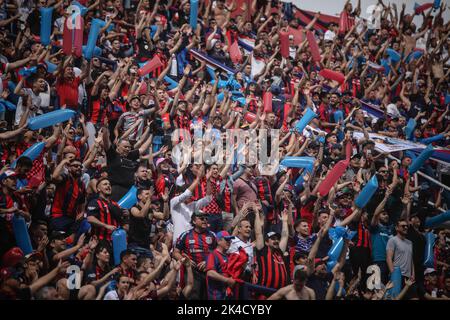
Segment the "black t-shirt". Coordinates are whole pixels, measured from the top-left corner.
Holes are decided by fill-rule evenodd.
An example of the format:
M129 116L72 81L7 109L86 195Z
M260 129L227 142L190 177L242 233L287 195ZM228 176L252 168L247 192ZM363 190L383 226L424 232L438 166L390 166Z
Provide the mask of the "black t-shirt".
M407 239L411 241L413 245L413 260L415 268L419 268L423 270L423 258L424 260L426 241L424 235L411 226L408 228ZM423 272L419 272L419 270L416 270L415 274L417 278L418 276L421 278L423 277Z
M129 243L135 243L142 247L148 248L150 244L150 239L149 239L152 227L152 221L148 219L148 217L139 218L134 216L130 213L129 236L129 240L128 238ZM138 205L134 207L141 211L141 207Z
M119 185L126 188L130 188L134 183L134 174L137 170L138 164L137 160L138 160L140 155L138 150L134 150L129 153L127 157L121 157L112 146L107 152L108 176L110 181L112 185Z

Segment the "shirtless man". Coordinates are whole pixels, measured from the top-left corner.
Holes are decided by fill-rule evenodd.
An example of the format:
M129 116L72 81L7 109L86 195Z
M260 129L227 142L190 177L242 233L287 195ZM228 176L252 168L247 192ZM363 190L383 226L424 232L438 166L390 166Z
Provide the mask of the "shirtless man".
M287 286L280 289L267 299L270 300L279 300L283 299L290 300L316 300L316 296L314 290L306 286L305 286L308 276L304 266L299 265L294 268L294 277L293 284Z

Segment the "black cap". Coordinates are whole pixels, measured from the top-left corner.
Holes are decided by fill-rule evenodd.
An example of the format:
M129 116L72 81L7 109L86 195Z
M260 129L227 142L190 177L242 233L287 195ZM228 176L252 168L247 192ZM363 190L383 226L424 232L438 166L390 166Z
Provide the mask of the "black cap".
M281 239L281 235L280 233L271 231L270 233L269 231L266 235L266 238L269 239L275 236L276 236L280 239Z
M50 236L50 241L58 239L58 240L62 240L66 238L67 236L67 234L63 231L53 231Z

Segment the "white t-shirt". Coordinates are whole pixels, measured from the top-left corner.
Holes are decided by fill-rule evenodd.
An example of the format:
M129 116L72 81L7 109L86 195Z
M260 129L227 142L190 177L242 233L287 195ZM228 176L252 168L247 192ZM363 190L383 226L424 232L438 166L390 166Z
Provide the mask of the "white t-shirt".
M120 299L116 290L111 290L113 291L109 291L104 297L104 300L120 300Z
M174 226L173 235L173 244L175 244L180 235L188 230L192 229L191 221L191 217L194 211L202 208L207 205L211 202L212 198L211 196L207 196L197 201L193 201L187 204L186 205L185 200L189 199L192 195L191 191L188 189L180 195L171 199L170 204L170 209L172 222Z
M33 117L38 113L39 113L41 107L42 99L40 95L36 95L30 88L23 88L24 91L27 95L31 95L32 101L33 106L37 107L37 111L30 111L28 119L32 118ZM15 125L18 125L22 116L24 112L23 103L23 99L24 98L20 97L17 104L15 116Z
M238 252L240 247L242 247L246 252L249 257L246 267L246 270L251 271L252 269L251 267L253 262L253 258L254 252L252 244L250 241L245 242L236 236L232 241L230 247L228 251L229 254L233 253Z

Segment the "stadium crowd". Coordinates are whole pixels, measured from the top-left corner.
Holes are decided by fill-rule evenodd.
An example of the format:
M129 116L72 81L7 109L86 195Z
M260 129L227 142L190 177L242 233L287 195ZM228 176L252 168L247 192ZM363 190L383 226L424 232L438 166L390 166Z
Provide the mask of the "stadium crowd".
M377 24L361 18L360 3L343 2L340 18L313 13L277 0L230 1L128 0L100 1L0 0L0 153L2 165L0 177L0 299L39 300L156 300L209 299L370 300L403 299L450 300L450 226L446 220L434 225L430 219L449 214L449 160L429 159L419 168L427 177L408 171L418 154L411 150L381 151L378 146L389 139L431 146L445 154L450 141L449 84L450 26L446 4L408 10L378 1ZM258 164L236 163L238 153L248 160L249 152L236 144L221 164L191 161L197 153L207 153L215 144L226 144L227 133L239 130L255 132L273 128L280 132L276 152L280 160L296 157L314 157L310 170L284 165L268 176ZM70 120L32 130L30 124L34 118L64 110L76 111ZM217 133L184 150L184 158L175 162L176 146L194 136L194 129ZM355 205L357 197L374 176L379 187L363 207ZM328 173L347 160L344 172L325 193L319 190ZM43 8L52 8L50 44L42 43ZM95 19L103 20L92 57L88 54L90 34ZM317 114L304 130L295 130L299 120L309 112ZM126 235L126 246L119 251L114 240L119 232ZM81 35L84 48L79 53L69 31ZM43 147L37 156L20 156L39 142ZM131 189L136 191L136 200L128 206L121 205ZM335 258L336 233L343 230L338 254ZM32 250L28 253L19 237L30 239ZM66 26L71 19L82 28L76 32ZM25 222L26 233L18 236L20 221ZM198 8L193 24L191 6ZM246 142L259 144L254 135ZM402 276L394 281L396 269ZM147 74L149 63L156 63Z

